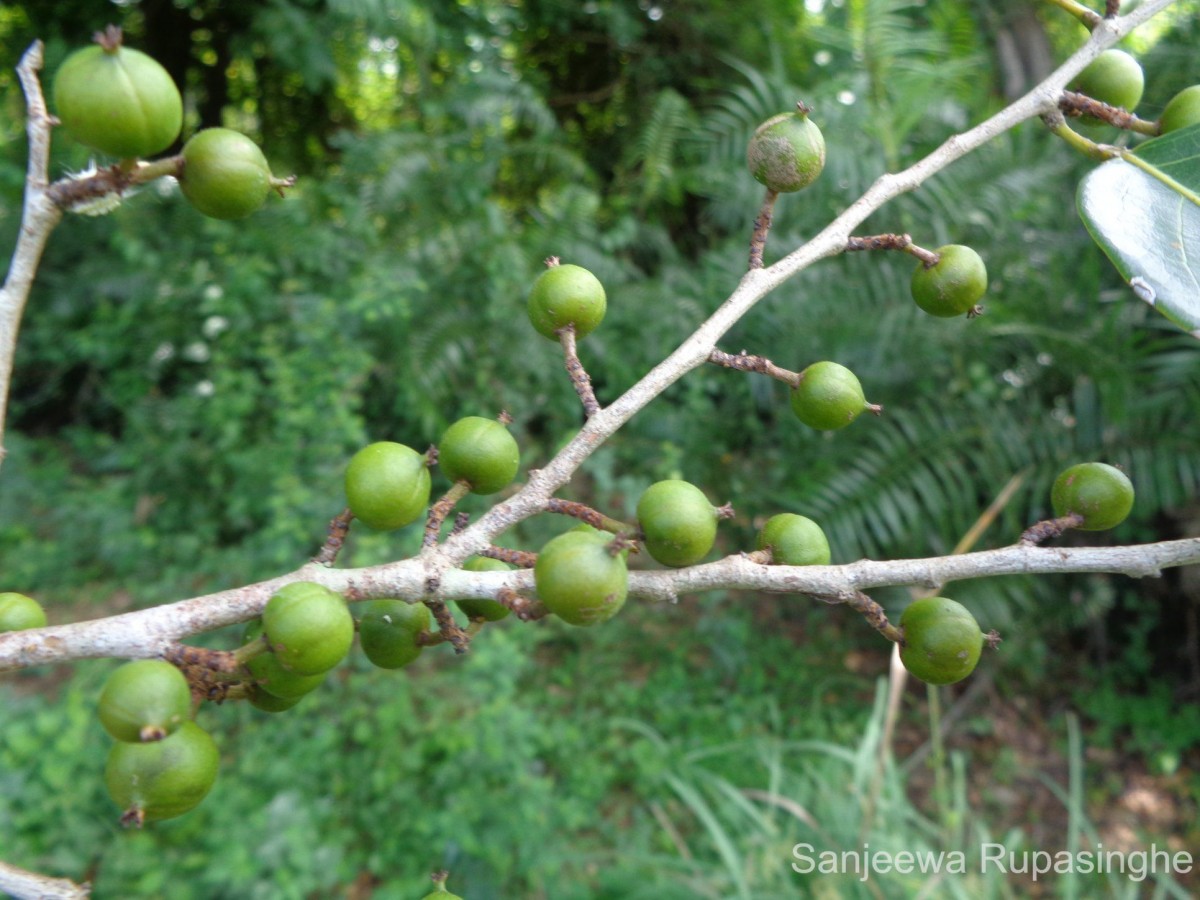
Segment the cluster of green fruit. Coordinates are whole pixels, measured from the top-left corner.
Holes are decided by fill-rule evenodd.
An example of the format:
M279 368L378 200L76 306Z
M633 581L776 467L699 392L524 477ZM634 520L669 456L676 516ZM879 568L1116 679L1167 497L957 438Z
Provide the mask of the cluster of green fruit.
M986 639L971 612L955 601L942 597L925 597L909 605L901 615L900 624L903 637L900 649L901 660L908 671L921 680L934 685L950 684L962 680L974 670ZM1051 488L1051 505L1062 526L1094 531L1112 528L1124 521L1133 507L1134 490L1128 476L1114 467L1098 461L1072 465L1057 476Z
M1103 52L1075 77L1070 85L1071 89L1108 105L1132 113L1142 99L1145 81L1143 70L1135 58L1123 50L1110 49ZM1156 124L1156 133L1163 135L1200 122L1200 85L1193 85L1178 92L1166 105ZM1089 125L1103 125L1102 121L1093 116L1084 116L1083 121Z
M96 45L73 52L58 69L53 86L54 103L59 120L78 141L91 149L130 162L166 150L179 136L183 122L183 105L179 90L165 68L147 54L123 46L121 30L112 26L95 36ZM274 178L260 148L245 135L227 128L208 128L193 135L183 146L177 180L184 195L200 213L219 219L241 219L262 207L271 188L288 183Z

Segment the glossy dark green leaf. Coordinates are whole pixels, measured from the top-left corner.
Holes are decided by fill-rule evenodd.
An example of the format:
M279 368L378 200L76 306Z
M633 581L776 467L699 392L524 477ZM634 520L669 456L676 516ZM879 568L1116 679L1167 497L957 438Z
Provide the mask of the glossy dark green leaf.
M1097 167L1080 183L1077 199L1079 211L1092 236L1128 282L1134 294L1194 336L1200 337L1200 126L1192 126L1142 144L1135 153L1145 168L1124 159L1113 159Z

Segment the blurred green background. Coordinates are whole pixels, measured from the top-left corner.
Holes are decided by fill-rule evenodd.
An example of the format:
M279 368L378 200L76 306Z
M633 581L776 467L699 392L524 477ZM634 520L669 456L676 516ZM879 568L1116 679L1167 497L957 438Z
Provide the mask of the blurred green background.
M279 174L298 173L298 188L244 223L204 220L168 185L147 187L107 217L68 217L51 239L21 331L0 493L0 588L38 596L54 624L143 607L274 576L310 557L340 506L343 463L364 442L389 438L424 448L456 417L510 411L526 469L543 464L582 421L557 348L527 326L522 304L547 255L591 268L608 288L609 316L580 349L603 403L616 397L705 318L737 284L762 191L744 169L744 144L757 123L804 98L827 137L829 164L816 186L778 203L767 262L803 242L885 171L903 167L1030 86L1083 39L1082 28L1042 4L887 0L715 3L698 0L339 0L55 2L0 7L0 247L13 246L26 161L22 100L11 68L35 36L46 40L47 82L64 56L110 20L168 67L185 92L186 132L221 123L253 134ZM889 649L858 617L801 597L710 594L667 608L632 605L603 630L505 622L486 631L462 660L438 647L402 673L377 672L357 658L293 712L276 718L232 704L200 711L224 751L219 785L197 812L140 833L121 833L99 777L107 742L92 710L111 661L23 672L0 681L0 848L6 862L95 882L97 896L420 898L439 867L463 897L908 897L936 887L929 876L801 877L789 868L797 841L828 849L1066 848L1066 834L1108 847L1200 848L1200 588L1192 571L1140 583L1105 575L956 583L949 592L1006 639L970 680L937 696L910 685L889 747L880 748ZM778 382L713 368L685 377L600 450L563 494L626 518L649 482L683 476L739 512L721 527L719 553L748 549L767 515L800 511L824 525L837 561L948 553L1013 475L1022 484L978 546L1002 546L1047 512L1048 483L1066 463L1097 458L1124 466L1139 491L1130 521L1086 543L1149 541L1199 533L1200 348L1130 295L1077 221L1073 189L1087 166L1033 122L998 139L872 217L861 231L908 231L920 245L974 244L992 278L984 318L934 321L910 302L908 257L862 253L823 262L774 292L721 343L796 369L821 358L851 366L886 415L825 435L799 425ZM1127 42L1147 70L1142 115L1153 119L1176 90L1200 80L1198 2L1187 0ZM354 533L341 562L361 566L413 553L420 538L413 528L393 535ZM973 870L935 883L945 896L1026 896L1034 885ZM1035 887L1069 896L1138 896L1128 877L1058 877ZM87 167L88 151L56 133L52 177ZM542 516L503 539L533 549L565 524ZM912 598L905 589L875 594L893 616Z

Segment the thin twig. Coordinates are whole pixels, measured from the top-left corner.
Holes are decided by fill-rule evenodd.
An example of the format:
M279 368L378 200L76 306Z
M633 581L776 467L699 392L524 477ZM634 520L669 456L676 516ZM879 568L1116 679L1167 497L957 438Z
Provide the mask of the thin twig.
M737 354L730 354L715 348L710 353L707 361L713 364L741 371L752 372L763 374L783 382L790 387L796 387L800 381L800 373L781 368L765 357L748 354L744 349Z
M585 417L590 418L600 410L589 376L578 356L575 329L573 323L556 330L563 350L565 367L574 388L583 406Z
M346 508L343 512L332 518L329 524L326 540L317 555L313 557L312 562L330 567L336 560L344 544L354 517L350 509Z
M759 212L755 220L749 254L749 269L754 270L763 268L765 247L772 221L774 205L778 197L778 193L768 188Z

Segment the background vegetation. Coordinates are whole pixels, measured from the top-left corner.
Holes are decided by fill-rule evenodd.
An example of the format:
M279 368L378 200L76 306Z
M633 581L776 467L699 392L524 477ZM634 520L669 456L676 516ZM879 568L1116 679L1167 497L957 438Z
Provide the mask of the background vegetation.
M68 219L52 239L21 335L0 503L0 587L34 593L57 623L161 602L271 576L310 556L338 510L343 461L368 439L428 445L458 416L510 410L526 468L544 462L581 421L555 347L528 329L521 311L529 283L551 253L593 269L609 289L610 316L582 349L602 401L613 398L703 320L739 278L760 190L743 168L744 143L756 123L804 98L827 136L830 164L815 188L779 204L767 258L794 247L872 183L998 107L1082 37L1066 17L1019 5L881 0L737 3L513 0L292 0L258 4L149 0L140 3L30 2L0 8L0 246L13 244L26 151L12 65L35 35L47 40L47 71L109 20L168 65L186 92L190 130L221 123L255 133L278 172L299 172L298 190L243 224L203 220L170 189L143 191L110 217ZM704 595L671 608L631 608L608 628L579 634L557 624L490 628L464 660L432 652L403 674L371 672L360 659L294 714L277 718L230 706L204 711L224 751L219 787L199 812L140 834L120 834L95 763L105 744L91 709L111 662L20 674L0 683L0 845L8 862L95 881L99 896L420 897L425 873L443 865L464 897L909 896L921 884L803 881L788 868L796 841L827 847L1057 845L1067 825L1114 845L1199 847L1200 631L1195 576L1177 571L1146 585L1102 576L955 584L954 596L1007 638L950 706L952 754L928 753L925 693L909 693L893 762L876 763L888 650L862 622L799 597ZM1077 222L1071 197L1085 165L1033 123L1002 138L888 208L867 227L980 247L992 276L985 318L934 322L911 305L903 259L860 255L823 262L769 297L727 340L793 369L826 357L855 368L885 416L827 436L799 426L778 383L713 369L677 384L592 459L570 494L626 516L647 483L685 476L740 513L722 528L722 553L747 548L761 519L787 509L815 517L829 533L835 560L948 553L1012 475L1023 484L981 543L999 547L1045 512L1048 482L1066 462L1096 457L1125 466L1140 492L1134 518L1100 541L1152 540L1199 533L1200 351L1128 293ZM1147 74L1147 117L1197 79L1198 3L1184 2L1169 21L1134 38ZM412 529L397 535L354 534L343 563L366 565L413 551ZM1028 885L966 879L948 886L964 897L1025 891ZM87 152L58 134L55 174L86 166ZM534 519L507 537L534 548L562 524ZM897 589L877 596L894 614L911 598ZM1086 752L1066 740L1077 715ZM1125 897L1127 881L1090 885Z

